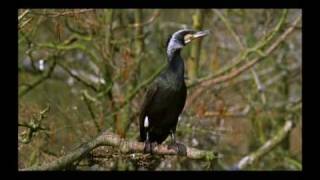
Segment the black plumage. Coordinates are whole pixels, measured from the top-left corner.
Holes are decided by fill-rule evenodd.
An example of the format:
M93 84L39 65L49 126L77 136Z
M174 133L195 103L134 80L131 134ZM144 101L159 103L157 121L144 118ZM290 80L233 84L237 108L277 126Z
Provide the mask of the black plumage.
M167 49L168 65L154 81L150 86L147 91L142 107L139 119L140 133L140 140L150 144L155 142L161 144L171 133L172 137L172 144L176 144L175 139L175 132L179 116L183 109L185 104L187 94L187 90L184 78L184 62L180 54L181 49L188 43L195 39L202 37L208 34L208 31L202 31L198 32L191 30L184 29L176 32L170 36L167 42Z

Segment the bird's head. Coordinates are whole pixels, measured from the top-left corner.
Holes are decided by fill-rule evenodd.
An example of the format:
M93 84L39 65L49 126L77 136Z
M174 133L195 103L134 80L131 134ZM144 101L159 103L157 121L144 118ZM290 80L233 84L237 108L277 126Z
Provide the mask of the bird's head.
M189 29L182 29L172 34L167 41L167 51L169 55L171 53L169 52L175 51L181 49L192 41L196 39L199 39L209 34L209 30L201 31L197 31Z

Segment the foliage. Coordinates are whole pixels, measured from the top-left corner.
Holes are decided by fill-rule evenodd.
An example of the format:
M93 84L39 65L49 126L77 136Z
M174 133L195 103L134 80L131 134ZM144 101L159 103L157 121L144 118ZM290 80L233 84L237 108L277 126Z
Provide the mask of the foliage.
M212 33L201 41L186 47L181 53L186 62L188 91L187 103L177 128L177 139L188 146L206 150L217 149L223 154L223 158L214 163L215 169L226 169L238 162L241 158L255 151L270 139L274 137L288 119L296 124L289 136L264 156L247 168L254 170L272 170L279 169L300 170L302 157L301 150L301 97L301 65L302 61L301 22L297 23L293 30L271 53L267 51L295 21L301 14L301 10L263 9L223 9L219 10L175 9L98 9L20 9L18 14L19 76L19 124L25 124L32 120L32 115L39 114L50 104L50 111L46 112L46 118L41 120L41 126L48 128L29 138L29 143L19 143L19 169L36 164L40 165L61 156L94 137L103 130L110 130L125 138L134 139L138 136L138 113L145 90L166 64L165 43L170 33L182 28L209 29ZM127 161L128 156L119 154L111 149L104 155L107 159L99 158L105 163L97 168L97 163L83 165L79 162L77 169L92 170L134 170L132 162ZM212 166L212 158L208 157L206 162L171 156L166 156L155 170L205 170ZM235 76L217 83L210 83L210 81L238 70L247 63L251 63L256 58L263 59ZM19 126L19 137L23 131Z

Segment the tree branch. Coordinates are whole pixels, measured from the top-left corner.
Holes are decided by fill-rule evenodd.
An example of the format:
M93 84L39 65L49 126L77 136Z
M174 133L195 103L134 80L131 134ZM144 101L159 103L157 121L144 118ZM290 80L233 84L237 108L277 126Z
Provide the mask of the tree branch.
M65 66L61 63L58 64L58 65L73 78L80 82L81 83L85 86L91 89L96 92L98 92L98 87L97 89L94 85L87 82L78 76L77 72L78 73L79 72L72 70L70 70Z
M150 24L160 15L160 13L157 9L156 11L154 11L152 15L146 22L141 22L127 25L129 26L127 27L131 27L136 28Z
M81 145L80 147L50 163L45 164L41 166L35 166L27 168L21 170L25 171L34 170L61 170L71 165L76 161L80 160L88 153L94 149L100 146L110 146L117 147L121 153L125 154L132 153L143 153L144 149L144 143L131 140L127 140L122 138L118 135L105 131L92 140L88 142ZM190 159L196 159L213 160L219 158L219 154L215 151L211 151L201 150L189 147L185 147L187 148L187 153L186 157ZM179 153L172 149L168 149L168 145L159 145L154 148L153 153L157 155L176 155Z
M254 53L261 55L261 57L259 58L267 56L268 54L262 52L262 48L269 44L274 37L276 33L280 32L280 28L283 23L284 19L284 17L282 17L278 24L276 26L272 31L272 32L264 37L259 41L251 48L246 49L233 59L231 64L224 67L216 73L208 76L206 77L200 78L197 80L188 84L188 88L191 88L199 84L201 84L216 78L218 78L224 74L232 70L233 69L248 58L249 54ZM293 31L299 22L300 22L301 16L298 16L294 21L292 25L288 28L286 32L290 30L289 34ZM283 40L286 38L282 39Z
M46 108L39 113L38 117L34 117L27 123L18 123L18 128L19 126L21 127L28 128L28 130L20 134L22 135L18 137L19 142L25 144L26 144L30 143L35 134L40 131L45 131L49 129L44 127L43 128L42 123L43 119L47 117L45 115L50 109L50 105L48 104Z
M22 89L19 93L19 98L23 97L25 95L33 89L42 83L51 76L52 73L56 66L56 60L54 56L53 58L53 64L49 67L48 71L45 72L40 78L36 80L28 86L25 87L27 88Z
M292 128L294 127L294 123L290 120L287 120L285 124L282 129L279 130L277 134L265 143L257 150L242 158L232 169L237 170L245 169L247 167L251 165L259 159L261 158L269 152L275 147L281 143L287 136Z
M55 12L51 10L52 12L45 10L43 12L35 11L31 11L30 14L45 16L47 17L54 18L61 16L76 16L74 15L79 14L95 11L95 9L81 9L79 10L65 10L67 11L59 10L62 12L56 11Z
M247 63L236 69L231 71L230 73L223 75L220 76L213 79L207 79L203 81L197 82L197 84L202 86L202 88L197 89L188 100L190 102L194 102L194 99L199 97L199 95L203 93L203 91L207 89L208 88L204 88L204 87L213 86L211 85L222 83L233 79L240 75L242 73L251 68L255 65L263 60L277 48L293 31L294 30L296 25L300 22L302 16L298 16L294 21L292 25L282 34L277 38L273 44L271 44L269 48L263 52L259 52L260 56L255 58L254 59L247 62ZM190 87L194 86L194 83L187 86ZM256 51L260 51L257 48ZM187 107L190 103L186 105Z
M226 19L219 10L215 9L213 10L223 22L226 25L227 29L230 33L237 43L238 45L242 50L245 49L245 48L241 41L239 37L235 32L233 28L231 26L231 22L230 24L229 20Z
M239 37L235 32L231 25L231 24L228 19L225 18L220 11L216 10L214 10L214 11L224 23L226 26L228 30L235 40L240 48L242 50L246 49L246 48L241 41ZM254 68L251 68L250 70L252 74L254 81L256 84L258 90L261 94L261 98L264 105L266 101L266 96L264 92L264 86L262 85L258 75L257 74ZM282 18L280 18L280 20L278 24L273 32L276 32L277 29L279 29L284 22L284 18L285 20L287 10L284 10L283 13ZM246 56L246 61L248 61L247 57ZM279 28L277 28L278 26Z
M134 98L135 98L138 93L151 83L152 83L154 79L158 76L167 65L168 64L164 64L159 67L159 68L155 70L155 72L142 82L136 86L137 87L126 96L124 101L109 115L106 118L115 116L117 113L118 112L123 108Z

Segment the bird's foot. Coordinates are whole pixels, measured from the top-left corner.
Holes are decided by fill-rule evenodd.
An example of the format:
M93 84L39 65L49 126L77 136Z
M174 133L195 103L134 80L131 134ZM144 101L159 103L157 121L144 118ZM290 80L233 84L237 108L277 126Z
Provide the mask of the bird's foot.
M180 143L176 143L178 142L174 143L168 145L168 149L174 149L178 154L179 155L184 156L188 155L187 154L186 146Z
M156 147L157 143L155 142L152 143L147 141L145 143L144 149L144 153L148 153L153 154L153 149Z

